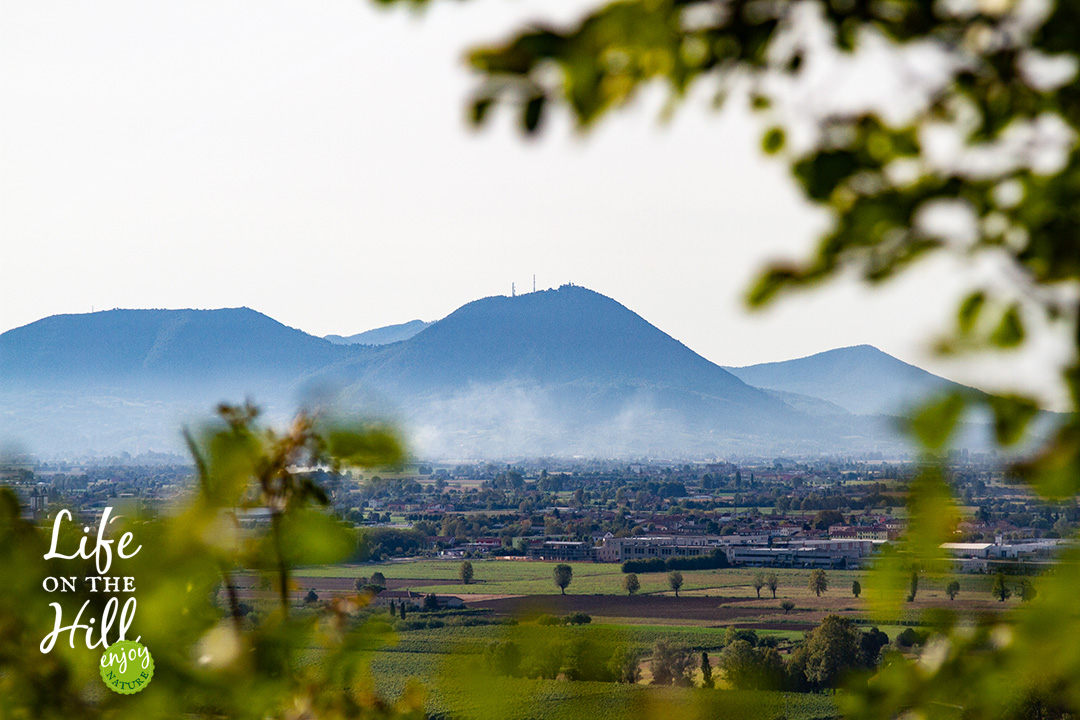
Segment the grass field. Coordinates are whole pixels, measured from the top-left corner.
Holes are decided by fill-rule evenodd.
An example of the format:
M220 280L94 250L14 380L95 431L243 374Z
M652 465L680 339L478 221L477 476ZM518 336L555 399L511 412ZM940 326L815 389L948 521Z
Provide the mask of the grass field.
M449 594L536 595L560 593L553 581L553 563L511 560L472 560L475 581L467 586L458 582L459 560L420 560L376 564L327 566L299 568L296 573L298 577L354 578L378 571L391 580L416 580L409 588L416 591ZM752 583L754 575L760 572L775 572L780 580L777 599L817 599L808 587L810 570L780 568L776 569L733 568L718 570L681 571L685 582L679 595L736 598L756 598ZM594 595L623 595L623 575L618 563L571 563L574 573L568 593ZM854 601L851 591L853 581L858 580L867 594L874 586L872 573L864 571L830 570L827 596L839 603ZM925 575L920 578L920 598L943 599L945 584L955 576ZM640 594L671 594L666 573L643 573L638 575L641 585ZM961 598L975 594L987 595L992 581L989 576L956 575L961 584ZM762 598L772 599L768 589L762 589ZM425 580L438 581L426 585Z
M409 683L407 672L418 668L425 680L412 680L422 690L425 711L429 714L471 720L501 720L505 718L523 718L531 720L624 720L628 718L667 718L729 720L822 720L837 717L838 713L832 698L824 695L678 688L659 688L642 685L516 678L484 677L446 670L427 656L417 658L401 653L381 655L373 663L372 668L376 689L385 697L398 698ZM431 673L441 671L439 680L431 681Z
M464 628L441 628L400 633L396 646L369 655L373 685L380 695L393 702L404 696L408 687L422 696L425 713L467 720L522 718L540 720L671 717L752 720L824 720L838 715L833 699L823 695L695 689L609 683L500 677L491 675L483 667L478 654L489 641L510 637L521 640L523 633L559 634L567 643L580 636L616 638L645 653L660 635L677 638L699 651L719 652L723 630L597 626L574 628L514 628L483 626Z
M599 636L628 644L643 653L650 649L658 638L665 637L685 643L696 651L719 652L724 646L725 628L681 627L593 623L582 627L560 627L550 631L569 641L582 636ZM386 651L393 652L432 653L438 654L459 653L480 653L488 643L522 634L527 626L481 625L465 627L446 627L398 632L395 645ZM801 639L804 633L796 631L760 631L759 636L775 636L785 643Z
M553 582L553 563L504 560L472 560L475 580L469 585L457 583L460 561L422 560L410 562L400 562L349 566L345 565L299 568L296 573L298 577L352 577L365 576L379 570L389 579L413 579L417 582L410 589L423 592L525 595L556 594L560 592ZM751 581L757 570L736 567L736 569L683 571L684 584L680 594L740 597L756 597ZM625 595L622 584L624 576L618 563L571 563L574 573L568 593ZM807 587L810 570L775 569L782 583L778 597L809 595ZM643 573L638 575L641 585L640 594L671 593L666 573ZM861 578L863 573L851 571L832 571L836 588L849 588L853 579ZM425 585L423 580L437 580L439 584Z

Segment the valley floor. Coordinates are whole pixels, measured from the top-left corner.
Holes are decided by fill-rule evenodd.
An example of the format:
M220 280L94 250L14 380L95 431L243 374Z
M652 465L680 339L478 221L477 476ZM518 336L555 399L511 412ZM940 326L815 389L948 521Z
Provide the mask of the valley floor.
M874 592L876 577L863 571L829 571L829 590L819 597L808 588L809 570L776 569L780 583L775 600L766 588L759 598L752 584L755 569L684 571L685 582L677 598L667 585L666 573L641 574L642 591L630 597L622 589L623 572L615 564L575 564L566 596L552 582L552 563L473 559L475 580L467 585L458 580L459 561L420 561L301 568L297 571L295 597L313 590L322 600L353 594L355 580L381 571L389 589L458 596L471 608L489 612L428 622L424 613L410 612L407 622L384 616L397 627L394 641L368 653L373 689L390 702L420 702L428 715L465 720L492 718L578 719L666 717L811 720L839 717L836 695L727 690L719 665L730 627L755 630L760 638L772 638L783 651L797 643L828 614L838 614L869 627L871 619L868 595ZM484 653L499 642L514 642L527 654L550 645L565 653L583 641L601 645L608 658L611 647L629 647L641 660L642 679L637 684L537 678L494 675ZM963 575L960 596L950 602L943 590L950 577L926 576L915 601L904 605L900 616L879 627L893 639L927 609L947 607L964 613L983 614L1014 605L994 602L988 592L990 578ZM660 637L691 647L695 658L708 654L717 680L717 689L650 686L648 655ZM583 612L592 618L588 625L542 627L536 620L546 615L559 617ZM241 592L257 602L265 590L241 579ZM852 596L852 583L857 580L863 588L861 599ZM694 670L694 683L701 685L701 670ZM795 605L785 612L781 605L787 599Z

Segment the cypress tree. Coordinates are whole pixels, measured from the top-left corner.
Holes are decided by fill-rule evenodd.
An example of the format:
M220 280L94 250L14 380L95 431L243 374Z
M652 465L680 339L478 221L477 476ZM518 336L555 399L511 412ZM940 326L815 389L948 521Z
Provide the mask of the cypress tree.
M703 687L708 688L714 688L714 682L711 665L706 651L702 651L701 656L701 665L700 665L703 678Z

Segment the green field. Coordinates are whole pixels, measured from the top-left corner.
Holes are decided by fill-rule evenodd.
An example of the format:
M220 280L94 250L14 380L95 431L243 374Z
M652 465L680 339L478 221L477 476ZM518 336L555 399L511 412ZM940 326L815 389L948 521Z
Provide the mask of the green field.
M342 565L299 568L298 577L361 577L380 571L389 579L417 580L411 590L446 594L470 594L540 595L560 592L552 581L553 563L503 560L472 560L475 576L471 585L457 583L460 560L419 560L419 561L356 565ZM757 572L775 572L781 581L777 598L799 598L813 595L807 588L810 570L733 568L720 570L681 571L685 581L680 594L748 598L757 596L751 584ZM574 574L567 593L582 594L623 594L623 574L617 563L572 563ZM955 577L961 584L961 598L988 593L993 578L976 575L924 575L920 579L920 592L928 595L941 595L947 582ZM827 595L842 603L851 597L852 582L858 579L867 593L873 586L873 573L866 571L831 570L827 572L830 585ZM666 573L642 573L640 594L670 593ZM424 584L424 580L450 581L452 584ZM767 589L762 589L762 598L770 596Z
M483 666L479 653L488 642L509 637L524 642L557 636L567 643L584 636L623 640L644 654L660 635L672 636L698 650L707 649L715 660L721 646L722 630L604 626L557 628L479 626L400 632L396 645L369 655L373 687L384 698L394 703L408 693L420 693L425 713L462 719L531 718L536 720L589 719L640 717L727 718L743 720L808 720L832 718L838 714L832 698L822 695L661 687L612 683L503 677L491 675Z
M554 630L537 631L529 626L483 625L463 627L446 627L398 632L395 646L387 649L388 652L432 653L438 654L459 653L480 653L487 644L497 640L510 638L530 632L556 633L567 642L579 637L599 637L625 643L642 652L647 652L660 636L685 643L696 651L719 652L725 645L724 639L727 628L601 624L578 627L560 627ZM758 631L759 637L772 636L786 642L798 640L804 636L802 631Z
M555 594L559 592L552 579L554 563L504 560L471 560L475 572L473 584L467 585L461 583L424 585L422 580L457 581L460 561L422 560L411 562L310 567L297 569L297 577L360 577L379 571L388 579L416 579L418 584L409 588L421 592L526 595ZM745 568L683 571L684 583L681 593L737 597L755 597L751 582L757 570ZM574 573L568 592L579 594L623 594L623 574L618 563L571 563ZM808 594L807 586L810 570L775 569L782 585L777 597L790 597ZM639 573L641 585L640 594L670 593L666 573ZM861 579L864 573L856 571L829 571L838 595L850 588L852 579ZM763 590L763 598L769 595Z
M421 689L424 711L430 714L470 720L501 720L505 718L528 718L532 720L590 720L679 717L688 720L699 718L742 720L815 720L838 717L838 711L830 696L786 693L695 689L609 683L494 677L480 678L460 668L457 672L442 667L425 656L418 659L407 653L384 654L373 662L372 669L376 689L389 700L400 697L410 683ZM441 675L439 681L408 679L407 673L415 670L426 679L435 671Z

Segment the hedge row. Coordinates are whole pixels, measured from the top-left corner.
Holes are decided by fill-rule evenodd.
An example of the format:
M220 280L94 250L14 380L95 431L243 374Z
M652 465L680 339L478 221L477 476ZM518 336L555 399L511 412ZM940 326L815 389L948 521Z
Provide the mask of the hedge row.
M726 555L722 549L717 548L709 556L685 557L680 556L666 559L654 558L639 560L629 560L624 562L621 567L623 573L639 573L662 572L676 570L697 570L720 569L729 567Z

